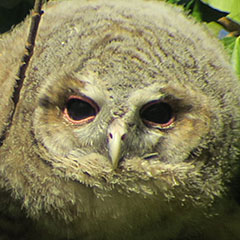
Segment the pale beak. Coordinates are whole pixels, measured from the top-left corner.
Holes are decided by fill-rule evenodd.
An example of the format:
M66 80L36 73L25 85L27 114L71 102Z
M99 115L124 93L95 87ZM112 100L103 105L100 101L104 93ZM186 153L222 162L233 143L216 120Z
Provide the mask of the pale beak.
M110 156L113 168L114 169L116 169L118 167L119 161L120 160L122 156L122 152L123 142L126 136L127 131L126 126L121 119L115 119L110 125L108 129L108 144L109 156Z

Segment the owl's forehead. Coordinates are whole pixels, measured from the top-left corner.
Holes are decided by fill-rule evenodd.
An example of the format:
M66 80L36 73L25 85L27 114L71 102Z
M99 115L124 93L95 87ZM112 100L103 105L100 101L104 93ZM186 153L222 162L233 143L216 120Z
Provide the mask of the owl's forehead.
M134 88L146 86L156 81L166 80L173 81L174 79L189 80L190 72L197 72L201 64L194 53L199 47L191 38L185 36L179 31L171 26L166 27L162 21L155 22L155 19L147 19L138 15L121 13L113 9L93 9L89 8L87 14L84 19L68 19L64 24L64 28L55 28L51 38L46 35L47 41L43 42L44 53L40 50L39 64L46 64L51 68L57 63L68 74L70 69L75 68L75 72L88 71L97 72L103 83L107 84L109 88L118 89L118 91ZM186 74L187 67L189 74Z
M133 90L145 88L156 83L165 85L167 83L181 81L189 81L191 72L195 71L197 73L196 69L200 66L195 65L195 61L192 57L191 51L182 49L179 51L185 51L184 57L177 51L174 52L165 42L168 37L164 40L164 36L169 34L164 30L161 34L163 47L160 48L158 36L154 36L155 40L153 40L153 36L151 36L151 48L146 42L149 37L149 33L146 33L145 30L140 27L130 31L129 29L119 31L120 26L111 25L108 29L106 33L94 40L94 44L83 53L79 52L79 60L75 64L74 73L80 73L87 74L91 80L89 81L114 93L118 93L122 97L123 97ZM188 70L189 74L185 74L185 70L186 66L190 66ZM173 39L173 43L177 44L178 39ZM81 58L83 54L85 57Z

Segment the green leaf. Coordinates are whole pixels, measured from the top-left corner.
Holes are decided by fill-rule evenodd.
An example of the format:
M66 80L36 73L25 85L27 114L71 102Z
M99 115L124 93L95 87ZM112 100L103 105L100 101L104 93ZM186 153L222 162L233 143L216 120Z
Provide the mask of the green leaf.
M202 19L202 14L200 2L199 0L196 0L193 8L192 15L199 21L203 20Z
M240 22L240 1L238 0L200 0L203 2L207 4L212 7L224 12L228 12L231 13L227 16L229 17L233 20L239 22Z
M226 50L229 55L232 56L235 45L236 39L236 37L226 37L222 39L221 42L223 43Z
M174 4L179 4L177 3L181 0L168 0L168 2Z

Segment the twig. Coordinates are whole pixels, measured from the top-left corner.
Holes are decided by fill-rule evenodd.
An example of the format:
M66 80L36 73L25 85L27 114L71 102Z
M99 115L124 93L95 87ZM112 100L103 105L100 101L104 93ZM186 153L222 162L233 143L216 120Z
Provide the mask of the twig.
M39 23L40 21L41 16L43 12L41 10L42 4L42 0L36 0L35 3L31 21L30 29L26 45L25 46L25 52L21 60L21 64L18 71L17 75L16 84L13 95L14 108L16 108L16 106L19 100L20 93L23 83L24 80L27 67L32 55L33 55L33 51Z
M240 35L240 24L236 22L235 22L229 18L225 17L223 17L217 20L217 22L223 26L223 27L229 32L231 33L227 36L234 36L236 37Z

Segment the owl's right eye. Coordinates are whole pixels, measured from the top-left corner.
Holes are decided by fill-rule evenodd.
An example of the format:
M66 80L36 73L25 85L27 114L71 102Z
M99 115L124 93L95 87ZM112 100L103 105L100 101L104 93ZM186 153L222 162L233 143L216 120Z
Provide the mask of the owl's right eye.
M93 120L95 120L94 119L99 111L99 108L95 102L88 98L80 96L70 96L67 101L66 106L65 104L64 114L65 116L68 120L69 121L74 124L82 124L87 123Z

